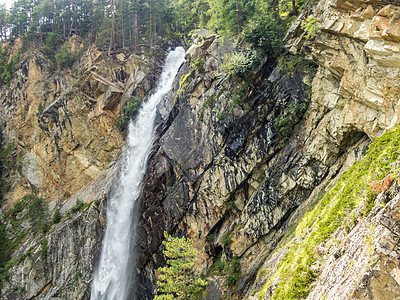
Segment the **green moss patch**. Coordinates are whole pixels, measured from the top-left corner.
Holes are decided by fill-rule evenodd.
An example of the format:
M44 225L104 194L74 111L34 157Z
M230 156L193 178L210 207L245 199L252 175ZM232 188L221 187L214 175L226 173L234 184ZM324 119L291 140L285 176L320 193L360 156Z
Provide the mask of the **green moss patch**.
M399 168L397 164L400 154L400 126L396 130L386 133L371 144L364 159L356 163L342 176L338 182L322 199L313 210L306 213L294 231L295 238L290 241L288 245L289 249L286 255L279 263L277 272L269 278L259 294L259 298L263 299L268 289L275 279L279 279L279 283L270 299L293 299L306 298L310 291L310 285L318 276L318 272L311 268L316 259L314 251L317 245L326 240L343 224L345 217L351 215L355 207L364 202L364 206L371 210L371 202L374 196L371 185L375 181L382 180L388 176L392 178L397 178Z

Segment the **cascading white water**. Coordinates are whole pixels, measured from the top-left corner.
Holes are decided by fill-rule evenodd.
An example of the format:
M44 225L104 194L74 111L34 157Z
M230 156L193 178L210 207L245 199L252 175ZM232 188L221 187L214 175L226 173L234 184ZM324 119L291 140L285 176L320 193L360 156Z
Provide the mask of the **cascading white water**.
M143 104L135 121L130 121L126 148L122 157L122 169L118 180L109 200L107 211L107 228L104 238L102 252L98 266L94 274L91 293L91 300L124 300L131 296L132 253L131 241L134 237L133 214L134 206L141 193L141 183L146 170L147 159L153 143L155 127L156 107L161 100L170 89L174 78L180 66L184 60L184 50L181 46L168 53L156 92Z

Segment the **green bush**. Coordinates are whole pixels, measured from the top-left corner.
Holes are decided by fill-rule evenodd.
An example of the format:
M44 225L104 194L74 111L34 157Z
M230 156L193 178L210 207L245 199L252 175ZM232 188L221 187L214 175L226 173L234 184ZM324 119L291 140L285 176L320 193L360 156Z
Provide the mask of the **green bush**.
M222 256L222 252L220 252L215 259L214 263L212 265L209 270L209 274L213 274L213 275L217 274L222 275L225 268L225 263L221 261Z
M307 22L303 27L303 28L307 33L306 38L311 38L315 36L319 29L319 28L317 25L316 20L314 17L310 16L307 18Z
M44 106L42 102L40 102L38 106L38 110L36 114L37 118L39 119L44 110Z
M227 202L227 210L233 212L238 211L238 209L236 203L232 200L231 200Z
M307 108L307 103L303 102L299 103L298 101L294 103L290 103L285 110L283 114L274 120L274 128L278 136L278 139L282 140L284 143L287 142L293 133L293 127L301 118L304 114Z
M57 34L53 33L48 33L44 44L41 49L42 52L46 58L50 60L57 65L57 68L61 69L68 68L72 66L74 62L79 60L83 54L83 48L80 48L76 53L72 54L70 48L69 44L70 43L66 42L62 44L63 40L61 36Z
M204 63L203 59L199 56L198 56L194 64L194 68L201 74L204 74L205 72Z
M12 57L8 64L5 64L5 60L2 51L0 51L0 57L1 55L0 62L0 83L1 83L6 86L9 86L9 84L14 75L16 68L17 63L20 61L20 52L13 56Z
M231 237L231 233L225 233L221 238L221 240L220 240L223 245L225 246L229 246L233 241Z
M201 108L200 115L200 120L202 121L204 117L204 112L206 108L212 108L214 107L214 103L216 99L215 95L210 95L204 102Z
M60 222L62 218L59 208L58 210L57 208L53 215L52 222L53 220L53 224L56 224Z
M256 49L258 49L270 57L275 58L282 54L283 50L283 39L285 35L286 27L283 22L279 18L275 20L270 16L266 16L262 15L254 18L250 21L244 29L243 33L245 41L249 43Z
M0 277L2 273L2 269L4 269L7 263L10 259L11 258L11 254L9 250L10 240L7 238L6 227L8 225L0 221Z
M6 66L3 50L2 45L0 45L0 77L1 81L2 81L4 70L5 72L5 64Z
M62 42L62 36L58 34L53 32L48 32L44 44L41 49L42 53L49 59L54 60L54 57L55 51L59 46Z
M212 244L214 242L215 238L215 234L211 234L207 236L206 239L208 243Z
M180 88L185 89L187 85L187 84L184 83L189 79L193 78L195 72L193 71L195 70L190 70L192 71L187 74L185 74L181 76L180 84Z
M259 58L256 51L248 51L246 52L238 52L231 54L226 55L224 58L224 66L227 72L238 76L242 78L250 72L259 62Z
M48 255L48 240L45 238L43 238L41 242L41 245L40 256L42 260L46 260Z
M242 103L243 101L241 96L237 94L233 94L230 99L230 103L231 103L233 107L236 107Z
M132 97L128 102L124 108L122 109L122 113L119 118L116 124L117 128L123 133L126 133L128 127L129 121L137 115L140 109L142 101L138 98L136 97Z
M54 57L58 68L61 69L71 67L74 61L74 57L70 51L68 43L66 43L55 53Z
M41 232L46 229L46 225L48 212L48 205L42 198L35 195L28 195L23 198L24 200L28 200L29 204L28 209L28 215L32 228L35 233Z
M193 248L191 239L173 237L164 232L165 240L163 243L165 249L163 252L166 257L167 265L159 269L160 274L157 279L157 287L158 295L156 295L154 299L186 299L198 299L197 295L207 286L207 281L200 278L196 275L193 268L194 268L197 252L198 251Z
M81 200L77 199L76 200L76 201L75 205L71 208L70 212L71 210L71 213L75 213L79 211L84 207L84 203Z
M235 256L234 256L231 261L230 264L229 273L227 277L227 285L230 287L236 286L237 283L241 275L240 261L239 257Z

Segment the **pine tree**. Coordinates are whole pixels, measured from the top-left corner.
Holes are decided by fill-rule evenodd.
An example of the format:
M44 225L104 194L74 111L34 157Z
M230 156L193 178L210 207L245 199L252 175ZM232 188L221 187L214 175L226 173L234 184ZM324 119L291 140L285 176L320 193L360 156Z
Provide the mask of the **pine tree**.
M180 238L171 236L165 232L164 235L166 240L162 242L165 246L164 254L167 258L167 266L159 269L160 273L157 283L159 295L155 296L154 300L177 299L196 299L196 295L207 285L206 281L196 276L193 269L197 252L192 246L192 240L184 237Z

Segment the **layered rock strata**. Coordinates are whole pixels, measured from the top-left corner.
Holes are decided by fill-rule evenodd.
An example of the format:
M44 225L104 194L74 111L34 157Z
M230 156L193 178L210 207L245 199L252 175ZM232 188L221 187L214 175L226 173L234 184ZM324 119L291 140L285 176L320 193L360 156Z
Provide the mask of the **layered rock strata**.
M290 72L284 62L275 67L267 60L260 68L249 86L242 78L225 75L223 67L224 54L235 50L228 40L223 42L214 36L206 36L203 42L189 49L186 62L163 111L171 110L170 114L163 113L164 122L159 131L159 140L150 161L144 196L141 224L141 248L138 265L147 276L142 277L155 280L152 270L162 263L159 248L164 230L191 237L200 253L199 272L206 272L220 254L227 263L234 256L240 257L242 273L235 296L248 292L257 270L275 247L288 228L299 219L309 203L316 199L321 190L329 190L345 170L363 156L370 141L398 124L398 84L399 79L397 25L399 7L382 2L314 1L292 25L286 38L288 51L294 55L306 54L305 60L311 60L317 64L315 73L306 62L298 63L294 72ZM293 134L288 143L283 143L276 120L289 117L290 111L304 103L310 103L302 121L298 118L292 118L291 126ZM303 30L308 18L316 18L319 29L314 37ZM198 56L204 61L205 74L193 68ZM143 284L151 291L151 280ZM307 90L311 91L311 99L307 100ZM156 233L149 238L149 232Z

